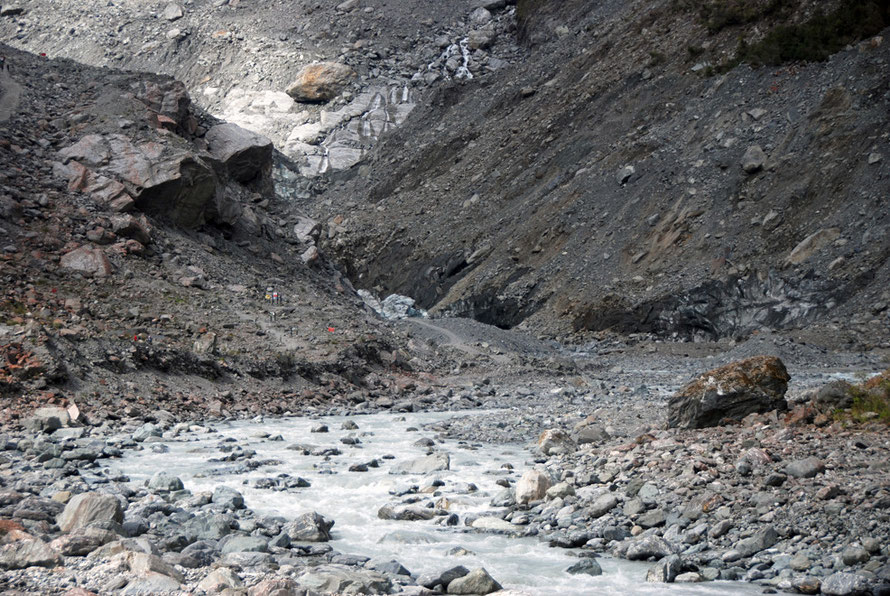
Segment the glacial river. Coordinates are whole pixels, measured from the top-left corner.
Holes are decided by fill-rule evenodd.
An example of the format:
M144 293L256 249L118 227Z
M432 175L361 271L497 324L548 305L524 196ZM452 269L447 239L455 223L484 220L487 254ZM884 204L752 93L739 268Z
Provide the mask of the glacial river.
M425 455L428 448L414 444L421 438L434 438L436 433L423 431L423 425L458 415L453 412L316 418L282 418L214 425L213 432L191 432L165 442L168 453L156 453L149 449L128 452L112 468L129 476L134 484L141 484L159 469L180 477L191 492L210 491L223 483L242 492L247 506L261 515L278 515L290 518L313 510L335 521L330 544L338 552L397 560L415 575L462 565L468 568L483 567L506 588L533 595L648 594L759 594L763 588L739 582L714 582L698 584L653 584L644 582L649 564L601 557L602 576L570 575L565 570L580 559L572 551L551 547L535 538L512 538L504 535L469 532L463 522L466 515L491 511L490 500L505 490L495 482L513 473L514 479L532 465L530 452L523 445L499 446L436 440L435 450L450 455L450 470L423 475L394 475L389 472L399 463ZM428 488L435 479L445 483L437 489L461 519L459 526L447 527L431 521L390 521L377 518L379 507L404 499L392 495L414 485ZM236 444L257 451L256 459L274 459L283 462L248 472L219 474L237 464L207 461L225 456L219 446ZM282 473L307 479L312 486L283 492L250 487L257 479L273 477ZM308 447L340 449L341 456L306 455L287 447L296 444ZM381 465L366 472L350 472L348 467L376 459ZM472 553L459 556L446 554L456 546ZM342 430L345 421L357 423L358 430ZM310 432L322 423L330 429L327 433ZM343 444L341 438L358 438L358 445ZM474 493L465 490L470 482L479 488ZM513 471L501 467L511 463ZM492 417L506 414L492 411ZM280 434L281 440L270 440Z

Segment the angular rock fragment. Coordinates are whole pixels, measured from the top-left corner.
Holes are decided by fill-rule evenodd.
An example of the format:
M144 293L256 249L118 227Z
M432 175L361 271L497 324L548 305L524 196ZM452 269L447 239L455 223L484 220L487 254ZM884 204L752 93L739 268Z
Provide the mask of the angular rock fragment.
M668 426L672 428L701 428L720 425L724 421L739 421L749 414L788 409L784 397L790 377L781 359L768 356L758 356L737 362L706 372L671 397L668 404Z
M248 182L257 178L270 170L272 161L273 146L271 140L264 136L245 129L235 124L227 123L211 127L205 137L208 143L211 155L225 165L229 175L238 182Z
M111 521L119 523L123 521L123 511L119 500L112 495L93 492L77 494L71 499L57 519L57 523L63 532L69 532L89 525L96 522L106 522Z

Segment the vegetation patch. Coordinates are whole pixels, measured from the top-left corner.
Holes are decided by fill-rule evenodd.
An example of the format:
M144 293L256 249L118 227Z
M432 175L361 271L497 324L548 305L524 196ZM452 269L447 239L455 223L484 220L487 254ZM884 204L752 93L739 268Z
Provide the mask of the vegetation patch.
M890 426L890 368L879 375L861 384L851 386L849 392L853 400L853 406L847 411L840 411L835 413L835 418L842 419L849 419L856 422L862 422L879 421Z
M730 27L754 23L769 17L780 19L788 18L798 6L800 0L675 0L677 8L684 11L697 13L701 21L711 33L716 33Z
M759 42L752 44L741 42L735 59L736 63L744 62L755 66L766 65L777 65L789 62L810 61L823 61L849 44L877 35L890 24L890 0L845 0L839 7L830 13L817 12L812 18L801 24L776 26Z

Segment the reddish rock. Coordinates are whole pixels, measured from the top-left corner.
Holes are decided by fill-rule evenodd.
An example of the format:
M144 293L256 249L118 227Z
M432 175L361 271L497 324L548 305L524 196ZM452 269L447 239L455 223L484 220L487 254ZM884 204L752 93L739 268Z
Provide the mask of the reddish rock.
M668 404L668 426L672 428L701 428L720 425L728 421L737 422L749 414L788 409L784 397L790 377L781 359L768 356L758 356L734 363L706 372L671 397Z
M337 96L345 86L357 76L354 70L347 65L331 62L322 62L304 67L298 74L296 81L289 86L286 92L297 101L310 102L326 102Z
M94 248L87 246L82 246L62 256L60 263L63 268L69 269L97 277L104 277L112 274L113 268L102 250L98 248Z
M248 590L248 596L295 596L300 593L297 584L291 578L272 578L263 580Z

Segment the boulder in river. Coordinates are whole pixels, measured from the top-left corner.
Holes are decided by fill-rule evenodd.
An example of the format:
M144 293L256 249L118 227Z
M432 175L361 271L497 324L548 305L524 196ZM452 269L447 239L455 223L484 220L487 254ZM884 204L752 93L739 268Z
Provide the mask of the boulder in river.
M597 576L602 575L603 571L599 563L594 558L584 558L567 568L566 572L573 575L583 574L591 576Z
M454 594L465 595L474 594L488 594L502 589L501 585L491 577L484 568L478 568L471 571L467 574L451 581L447 587L447 594Z
M423 521L433 519L438 514L436 510L427 508L419 505L409 505L387 504L378 509L378 518L386 520L415 521Z
M448 569L440 573L432 573L420 575L417 580L418 584L428 589L432 589L439 585L447 587L450 582L457 578L466 576L469 572L467 568L461 565L459 565Z
M647 571L646 582L667 583L674 582L675 578L682 572L682 561L679 555L674 554L663 558Z
M394 467L391 473L396 474L426 474L450 469L450 458L447 454L441 453L437 453L426 456L406 461L399 464Z
M768 356L757 356L720 367L704 373L672 396L668 404L668 426L672 428L701 428L720 425L725 421L739 421L749 414L788 409L784 397L790 377L780 358Z
M541 471L532 469L526 471L517 483L515 489L515 498L517 503L523 504L542 499L546 496L546 491L551 487L551 481L549 476Z
M325 542L331 540L330 528L334 525L334 520L328 520L321 515L315 512L303 514L283 526L282 531L287 534L290 539L295 542Z

